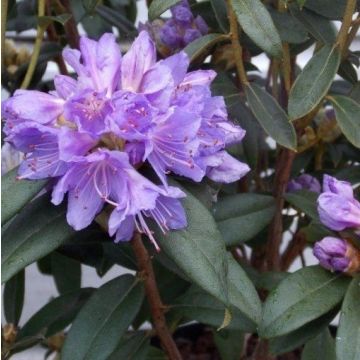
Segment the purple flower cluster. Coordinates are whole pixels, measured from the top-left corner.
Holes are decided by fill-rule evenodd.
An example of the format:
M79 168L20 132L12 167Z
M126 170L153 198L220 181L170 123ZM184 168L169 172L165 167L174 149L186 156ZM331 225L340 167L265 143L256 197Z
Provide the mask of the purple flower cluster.
M328 175L324 175L323 184L323 190L318 199L318 212L322 223L327 227L335 231L341 231L347 229L353 229L355 233L360 234L360 202L355 199L352 187L350 183L344 181L340 181L335 178ZM359 251L354 249L352 245L346 240L340 238L330 237L325 237L324 239L316 243L314 247L314 255L318 258L321 265L327 269L334 271L347 271L352 261L353 254L357 259Z
M172 53L184 48L187 45L198 38L208 33L208 27L203 18L198 15L195 18L191 11L188 1L184 0L177 4L170 9L172 17L160 25L157 21L151 24L142 25L142 27L148 30L153 36L156 39Z
M168 184L167 174L174 173L199 182L206 176L216 181L231 182L239 179L250 170L248 166L231 157L225 150L226 145L241 141L246 131L228 121L224 98L211 96L210 85L216 74L212 71L200 71L187 72L189 61L185 53L181 52L157 63L155 45L146 32L141 32L126 55L122 57L114 36L105 33L98 42L82 37L80 43L80 50L66 49L63 53L64 58L77 74L77 79L61 75L55 77L55 91L47 93L20 90L2 104L3 116L6 120L5 128L6 140L19 151L25 153L25 158L19 169L19 179L56 178L51 200L56 206L62 202L67 192L68 196L67 222L76 230L84 229L106 205L112 206L108 225L110 236L116 234L116 241L126 241L130 239L135 229L148 235L152 242L157 246L147 223L146 218L153 218L163 231L186 227L186 216L179 199L186 196L181 190ZM145 161L153 168L159 179L160 185L154 183L142 175L138 170Z
M319 193L321 192L321 186L318 180L314 177L308 174L302 174L296 178L291 180L288 184L287 189L288 192L293 192L299 190L307 190Z

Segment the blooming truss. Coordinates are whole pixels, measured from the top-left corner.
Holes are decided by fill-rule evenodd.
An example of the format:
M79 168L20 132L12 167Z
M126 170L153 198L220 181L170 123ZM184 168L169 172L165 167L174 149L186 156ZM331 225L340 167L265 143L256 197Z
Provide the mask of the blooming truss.
M98 42L83 37L80 42L80 51L73 49L64 49L63 58L76 71L77 79L58 74L54 79L55 91L48 93L36 91L19 90L2 105L7 141L18 150L25 153L25 158L19 167L18 179L32 179L54 178L52 201L57 206L68 193L67 221L76 231L87 227L107 205L112 210L107 224L110 235L116 235L116 241L130 240L135 229L148 235L152 242L157 246L147 222L147 218L152 218L164 232L186 227L186 215L179 199L186 195L179 188L169 185L168 174L173 173L199 182L206 176L215 181L227 183L238 180L249 171L249 167L228 154L225 149L227 145L241 141L246 133L242 128L231 123L228 119L223 97L211 96L210 85L216 74L210 70L187 71L190 62L184 51L157 62L154 43L143 30L123 58L113 35L105 33ZM157 184L147 178L138 171L145 164L149 164L157 176Z

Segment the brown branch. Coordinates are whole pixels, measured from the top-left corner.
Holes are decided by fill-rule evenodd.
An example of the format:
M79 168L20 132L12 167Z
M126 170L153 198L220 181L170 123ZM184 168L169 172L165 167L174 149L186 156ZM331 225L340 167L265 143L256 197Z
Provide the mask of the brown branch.
M131 242L137 261L139 269L144 280L145 291L150 307L153 321L157 334L160 339L163 348L171 360L181 360L182 358L173 339L166 322L164 314L164 309L157 286L154 271L152 265L151 259L147 250L143 244L140 233L136 232L135 233Z
M346 45L348 36L348 32L350 27L352 23L352 17L356 7L356 0L347 0L346 8L345 9L341 27L338 34L337 39L337 43L340 47L343 57L347 50Z
M56 31L55 27L53 23L50 23L46 30L49 40L52 42L58 43L59 41L59 37ZM68 75L68 73L67 68L62 56L58 55L54 57L54 59L58 66L60 73L64 75ZM48 16L52 16L51 11L50 0L47 0L46 5L46 12Z
M306 245L306 237L304 233L300 231L295 234L292 240L291 240L283 254L281 261L281 269L282 271L286 271L291 265L298 256L300 256Z
M283 219L282 212L284 204L284 195L290 176L293 161L296 153L288 149L281 148L277 160L275 172L274 190L273 194L275 198L275 204L276 208L273 220L270 226L267 247L267 266L268 270L280 270L280 253L279 249L281 244L283 232Z
M70 1L68 0L61 0L61 3L67 13L71 14L71 18L65 23L64 27L68 42L71 48L79 48L79 39L80 39L77 27L73 13L71 8Z

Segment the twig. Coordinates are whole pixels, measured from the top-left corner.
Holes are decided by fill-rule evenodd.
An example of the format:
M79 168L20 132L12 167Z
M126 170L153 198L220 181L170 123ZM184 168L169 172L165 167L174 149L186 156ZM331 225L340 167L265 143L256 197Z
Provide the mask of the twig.
M297 257L301 255L302 252L306 245L306 237L304 233L302 232L297 232L294 236L292 240L291 240L283 254L281 261L281 269L282 271L286 271Z
M7 18L8 4L8 0L2 0L1 3L1 60L3 63L4 59L5 39L6 28Z
M351 45L351 44L355 37L359 29L360 25L360 14L359 14L356 19L352 22L352 26L350 31L348 34L345 47L348 50Z
M164 314L164 306L162 303L157 286L151 260L147 250L143 244L140 233L136 232L135 233L131 242L137 261L139 269L144 280L145 291L150 307L154 326L159 337L163 348L171 360L181 360L182 358L168 328Z
M267 246L267 268L270 270L280 270L280 254L279 249L281 244L283 231L283 221L282 212L285 200L283 196L285 192L290 176L292 164L296 153L288 149L281 148L277 160L275 172L274 190L273 194L275 198L275 208L276 206L275 214L269 229L269 234Z
M58 43L59 41L59 37L56 31L55 27L53 23L50 23L46 31L49 39L52 42ZM58 55L54 57L54 59L58 66L60 73L64 75L68 75L68 73L66 65L62 56ZM50 1L52 0L47 0L46 3L46 12L48 16L51 16L51 12Z
M69 20L65 23L64 27L68 42L71 48L79 48L79 41L80 37L79 34L75 20L71 7L69 0L61 0L61 2L64 8L67 13L71 14L71 16Z
M246 73L243 61L243 50L239 40L239 31L238 24L236 16L232 7L231 0L227 0L227 8L230 26L230 33L231 41L235 59L238 76L240 81L242 85L247 85L249 84Z
M349 29L352 23L352 17L356 7L356 0L348 0L346 6L344 13L342 24L338 34L336 43L339 45L342 55L344 55L347 50L346 46L347 42L348 34Z
M36 67L38 58L40 53L41 46L45 30L45 26L38 24L37 29L37 34L32 55L31 58L25 77L21 85L21 89L26 89L30 84ZM44 16L45 14L45 0L38 0L38 16Z

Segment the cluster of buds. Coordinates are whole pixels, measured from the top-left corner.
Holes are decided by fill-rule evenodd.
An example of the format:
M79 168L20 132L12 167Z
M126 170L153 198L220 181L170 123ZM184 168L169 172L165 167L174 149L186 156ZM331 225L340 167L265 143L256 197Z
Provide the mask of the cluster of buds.
M184 0L170 9L172 17L164 21L162 20L155 20L154 22L140 25L140 30L144 29L149 32L149 33L156 42L157 46L162 54L166 56L177 52L196 39L208 33L208 27L204 20L201 16L194 16L187 1Z
M318 210L321 222L327 227L334 231L338 231L350 230L354 232L354 236L360 235L360 202L356 200L350 183L344 181L340 181L325 174L323 184L323 191L318 199ZM346 236L341 236L341 238L333 237L326 237L314 245L314 253L323 267L332 271L344 272L351 275L360 271L360 251L358 247L354 246L351 239Z
M292 192L300 190L308 190L313 192L320 193L321 191L321 185L318 180L314 177L308 174L302 174L296 178L291 180L288 184L287 189L288 192Z

